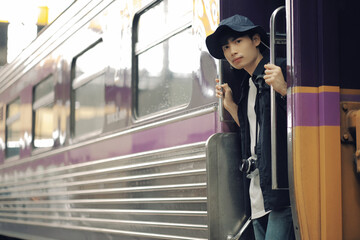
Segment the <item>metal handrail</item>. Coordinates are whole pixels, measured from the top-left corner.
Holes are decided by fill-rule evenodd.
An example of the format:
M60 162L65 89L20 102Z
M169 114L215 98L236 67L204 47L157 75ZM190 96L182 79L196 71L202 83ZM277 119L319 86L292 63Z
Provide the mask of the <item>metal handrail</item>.
M271 156L272 161L271 165L272 175L272 189L278 189L277 174L277 170L276 139L276 102L275 95L276 97L275 91L271 85L270 105L271 117ZM270 63L275 64L275 34L276 36L275 27L275 22L277 14L282 10L285 10L285 6L281 6L276 9L272 14L270 20Z
M219 117L221 122L225 121L224 120L223 102L223 98L219 98ZM219 85L222 85L223 81L222 74L222 61L221 59L218 63L218 76L217 76L219 80Z

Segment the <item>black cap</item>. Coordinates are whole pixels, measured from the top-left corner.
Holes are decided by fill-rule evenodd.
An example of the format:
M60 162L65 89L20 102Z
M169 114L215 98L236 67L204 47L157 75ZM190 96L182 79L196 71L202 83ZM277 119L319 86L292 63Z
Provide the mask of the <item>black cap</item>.
M267 36L265 31L262 27L258 25L254 25L252 21L250 21L247 17L239 15L235 15L225 19L221 21L218 27L214 33L210 35L206 38L206 44L210 54L214 57L218 59L224 59L225 57L223 53L222 46L222 39L224 34L232 33L236 35L246 33L252 31L256 32L260 35L261 41L267 43Z

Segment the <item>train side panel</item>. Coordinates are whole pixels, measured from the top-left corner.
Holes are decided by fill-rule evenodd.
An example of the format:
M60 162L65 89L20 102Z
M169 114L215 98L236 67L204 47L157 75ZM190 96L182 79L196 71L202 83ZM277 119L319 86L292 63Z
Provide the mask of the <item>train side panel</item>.
M143 45L134 43L142 38L138 33L141 16L164 7L176 9L175 1L124 1L77 1L59 19L50 25L26 51L2 71L0 84L1 120L0 217L0 234L29 239L145 239L209 239L206 142L213 134L229 130L234 122L222 123L218 121L217 101L214 95L214 80L217 66L206 50L204 43L205 36L212 32L218 23L218 1L190 1L185 4L190 7L190 21L173 29L161 38ZM179 69L171 70L173 65L151 59L145 62L146 54L154 49L160 49L171 59L171 45L182 34L192 41L183 42L192 51L189 57L190 79L184 79ZM169 104L164 108L151 102L161 85L156 83L162 78L149 72L162 64L176 84L187 80L187 101L179 103L175 85L170 85L169 92L162 96ZM136 104L139 100L157 109L149 113L138 109ZM239 228L240 222L231 228L232 235ZM153 80L141 83L135 77Z

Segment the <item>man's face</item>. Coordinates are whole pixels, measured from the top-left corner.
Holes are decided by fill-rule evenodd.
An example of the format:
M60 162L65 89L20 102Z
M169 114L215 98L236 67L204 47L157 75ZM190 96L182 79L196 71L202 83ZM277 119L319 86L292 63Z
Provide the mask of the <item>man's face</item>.
M224 55L227 60L231 65L233 67L237 69L244 69L251 74L256 68L258 62L256 61L260 53L257 47L260 43L260 37L256 33L252 39L247 36L238 37L236 38L230 37L227 42L227 44L223 45L222 48Z

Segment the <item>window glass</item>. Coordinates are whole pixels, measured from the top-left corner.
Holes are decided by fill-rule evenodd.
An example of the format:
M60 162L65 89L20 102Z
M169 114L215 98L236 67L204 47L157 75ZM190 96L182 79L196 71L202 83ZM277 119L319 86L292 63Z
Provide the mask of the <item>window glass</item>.
M105 94L105 79L107 66L105 62L105 54L103 44L102 42L98 42L97 44L88 49L74 60L73 71L75 71L72 87L73 89L72 119L73 119L72 131L73 137L85 137L88 135L93 135L102 131L105 123L105 107L106 103Z
M42 81L35 87L34 92L34 100L35 102L43 98L50 93L53 93L54 89L54 79L53 75L49 76L49 77Z
M20 99L18 99L8 105L7 110L6 131L6 156L7 158L19 155L20 149L21 128L20 115Z
M104 48L104 43L100 42L93 47L89 49L76 59L75 72L75 73L74 77L77 78L83 74L89 75L89 74L98 72L102 70L106 67L106 63L105 59L106 59Z
M138 43L145 45L152 43L157 40L157 39L172 33L178 29L191 22L192 18L193 1L185 0L186 1L172 0L164 0L147 11L140 16L138 26Z
M33 143L35 148L48 147L52 147L54 144L53 135L54 125L54 121L53 104L49 104L51 105L44 106L35 111L34 120L35 120L34 137L34 143Z
M136 44L135 54L137 59L136 102L135 110L138 118L148 115L165 111L182 106L186 106L189 103L192 91L192 76L193 66L192 61L194 54L193 42L191 26L192 12L192 1L184 1L166 0L145 11L139 18L137 29L138 33L138 38Z
M82 136L88 133L99 131L101 131L104 125L105 105L105 90L104 92L105 84L105 74L101 74L85 84L75 90L74 96L75 98L75 122L74 135L77 137Z
M53 107L54 105L54 78L51 74L51 76L39 83L34 89L34 96L33 109L34 113L33 144L34 148L42 148L51 147L54 145L53 132L55 129L55 119Z
M191 39L191 30L187 30L182 32L162 43L157 45L138 56L138 81L137 104L137 116L141 117L149 114L159 112L174 107L186 104L189 102L192 90L192 67L189 63L192 61L186 61L192 54L192 48L179 48L179 44L183 45Z

